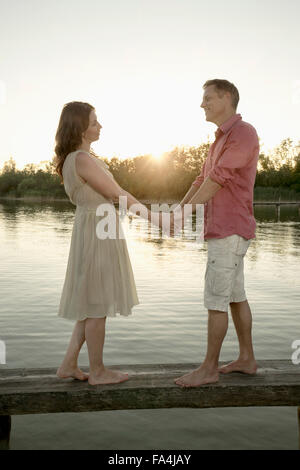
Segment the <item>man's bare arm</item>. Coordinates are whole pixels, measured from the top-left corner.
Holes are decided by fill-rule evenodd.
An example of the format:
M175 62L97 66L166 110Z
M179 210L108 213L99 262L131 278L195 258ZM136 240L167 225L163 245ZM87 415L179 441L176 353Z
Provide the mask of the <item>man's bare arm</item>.
M193 205L193 212L196 211L196 204L203 204L210 200L221 188L222 190L222 186L213 180L208 176L197 191L191 198L188 202L188 203Z
M175 216L171 222L171 230L172 236L181 229L183 229L185 222L185 218L190 214L196 211L196 204L203 204L212 198L213 196L223 187L214 181L208 176L201 185L200 187L196 187L196 191L188 201L189 191L184 198L174 211ZM184 204L190 204L185 209ZM184 209L184 214L182 213L182 209ZM192 194L192 191L189 193Z
M179 205L182 207L184 207L185 204L189 203L190 199L196 194L199 188L199 186L193 185L192 184L190 188L182 200Z
M214 181L208 176L204 181L201 186L192 185L182 200L179 205L183 208L185 204L203 204L213 197L218 191L223 187Z

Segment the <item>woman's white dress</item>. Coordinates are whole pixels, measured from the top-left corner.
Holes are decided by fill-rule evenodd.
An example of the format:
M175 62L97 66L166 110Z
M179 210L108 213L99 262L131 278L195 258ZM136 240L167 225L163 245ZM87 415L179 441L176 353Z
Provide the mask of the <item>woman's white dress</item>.
M84 150L77 150L66 157L62 171L65 190L70 200L76 207L74 223L72 233L66 274L60 301L58 316L75 321L90 318L101 318L107 316L114 316L118 313L124 316L130 315L133 306L139 304L134 277L125 239L119 237L103 239L98 238L96 231L96 226L103 217L96 215L96 209L101 204L109 204L113 206L112 202L94 190L77 174L75 162L77 154ZM89 154L102 169L113 179L107 165L101 160ZM118 217L116 217L118 235Z

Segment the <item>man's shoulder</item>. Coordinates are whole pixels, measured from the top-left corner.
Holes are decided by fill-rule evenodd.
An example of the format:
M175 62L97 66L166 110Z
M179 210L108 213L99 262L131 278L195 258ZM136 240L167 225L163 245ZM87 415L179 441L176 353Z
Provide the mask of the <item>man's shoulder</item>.
M232 138L240 138L238 139L245 138L249 138L254 139L258 141L258 137L257 132L254 126L246 121L240 120L230 129L229 134Z
M232 130L237 129L241 130L245 132L249 131L251 134L251 132L257 134L255 127L251 124L243 120L239 120L232 128Z

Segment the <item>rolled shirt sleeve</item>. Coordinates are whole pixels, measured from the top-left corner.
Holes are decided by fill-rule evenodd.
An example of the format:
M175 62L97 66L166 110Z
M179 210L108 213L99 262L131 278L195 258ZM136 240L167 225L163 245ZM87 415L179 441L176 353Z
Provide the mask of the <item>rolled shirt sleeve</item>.
M223 151L214 167L209 171L208 176L223 187L229 185L235 177L238 170L251 164L253 158L255 158L259 145L257 134L254 128L246 127L240 127L233 130L227 140Z

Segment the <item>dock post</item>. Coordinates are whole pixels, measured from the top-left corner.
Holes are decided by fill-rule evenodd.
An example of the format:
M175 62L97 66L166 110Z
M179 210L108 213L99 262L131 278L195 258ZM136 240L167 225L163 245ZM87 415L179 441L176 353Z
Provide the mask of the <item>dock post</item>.
M11 427L11 416L9 415L1 415L0 418L0 450L9 450L9 446Z
M277 205L276 203L277 215L277 222L280 222L280 203L278 203Z

